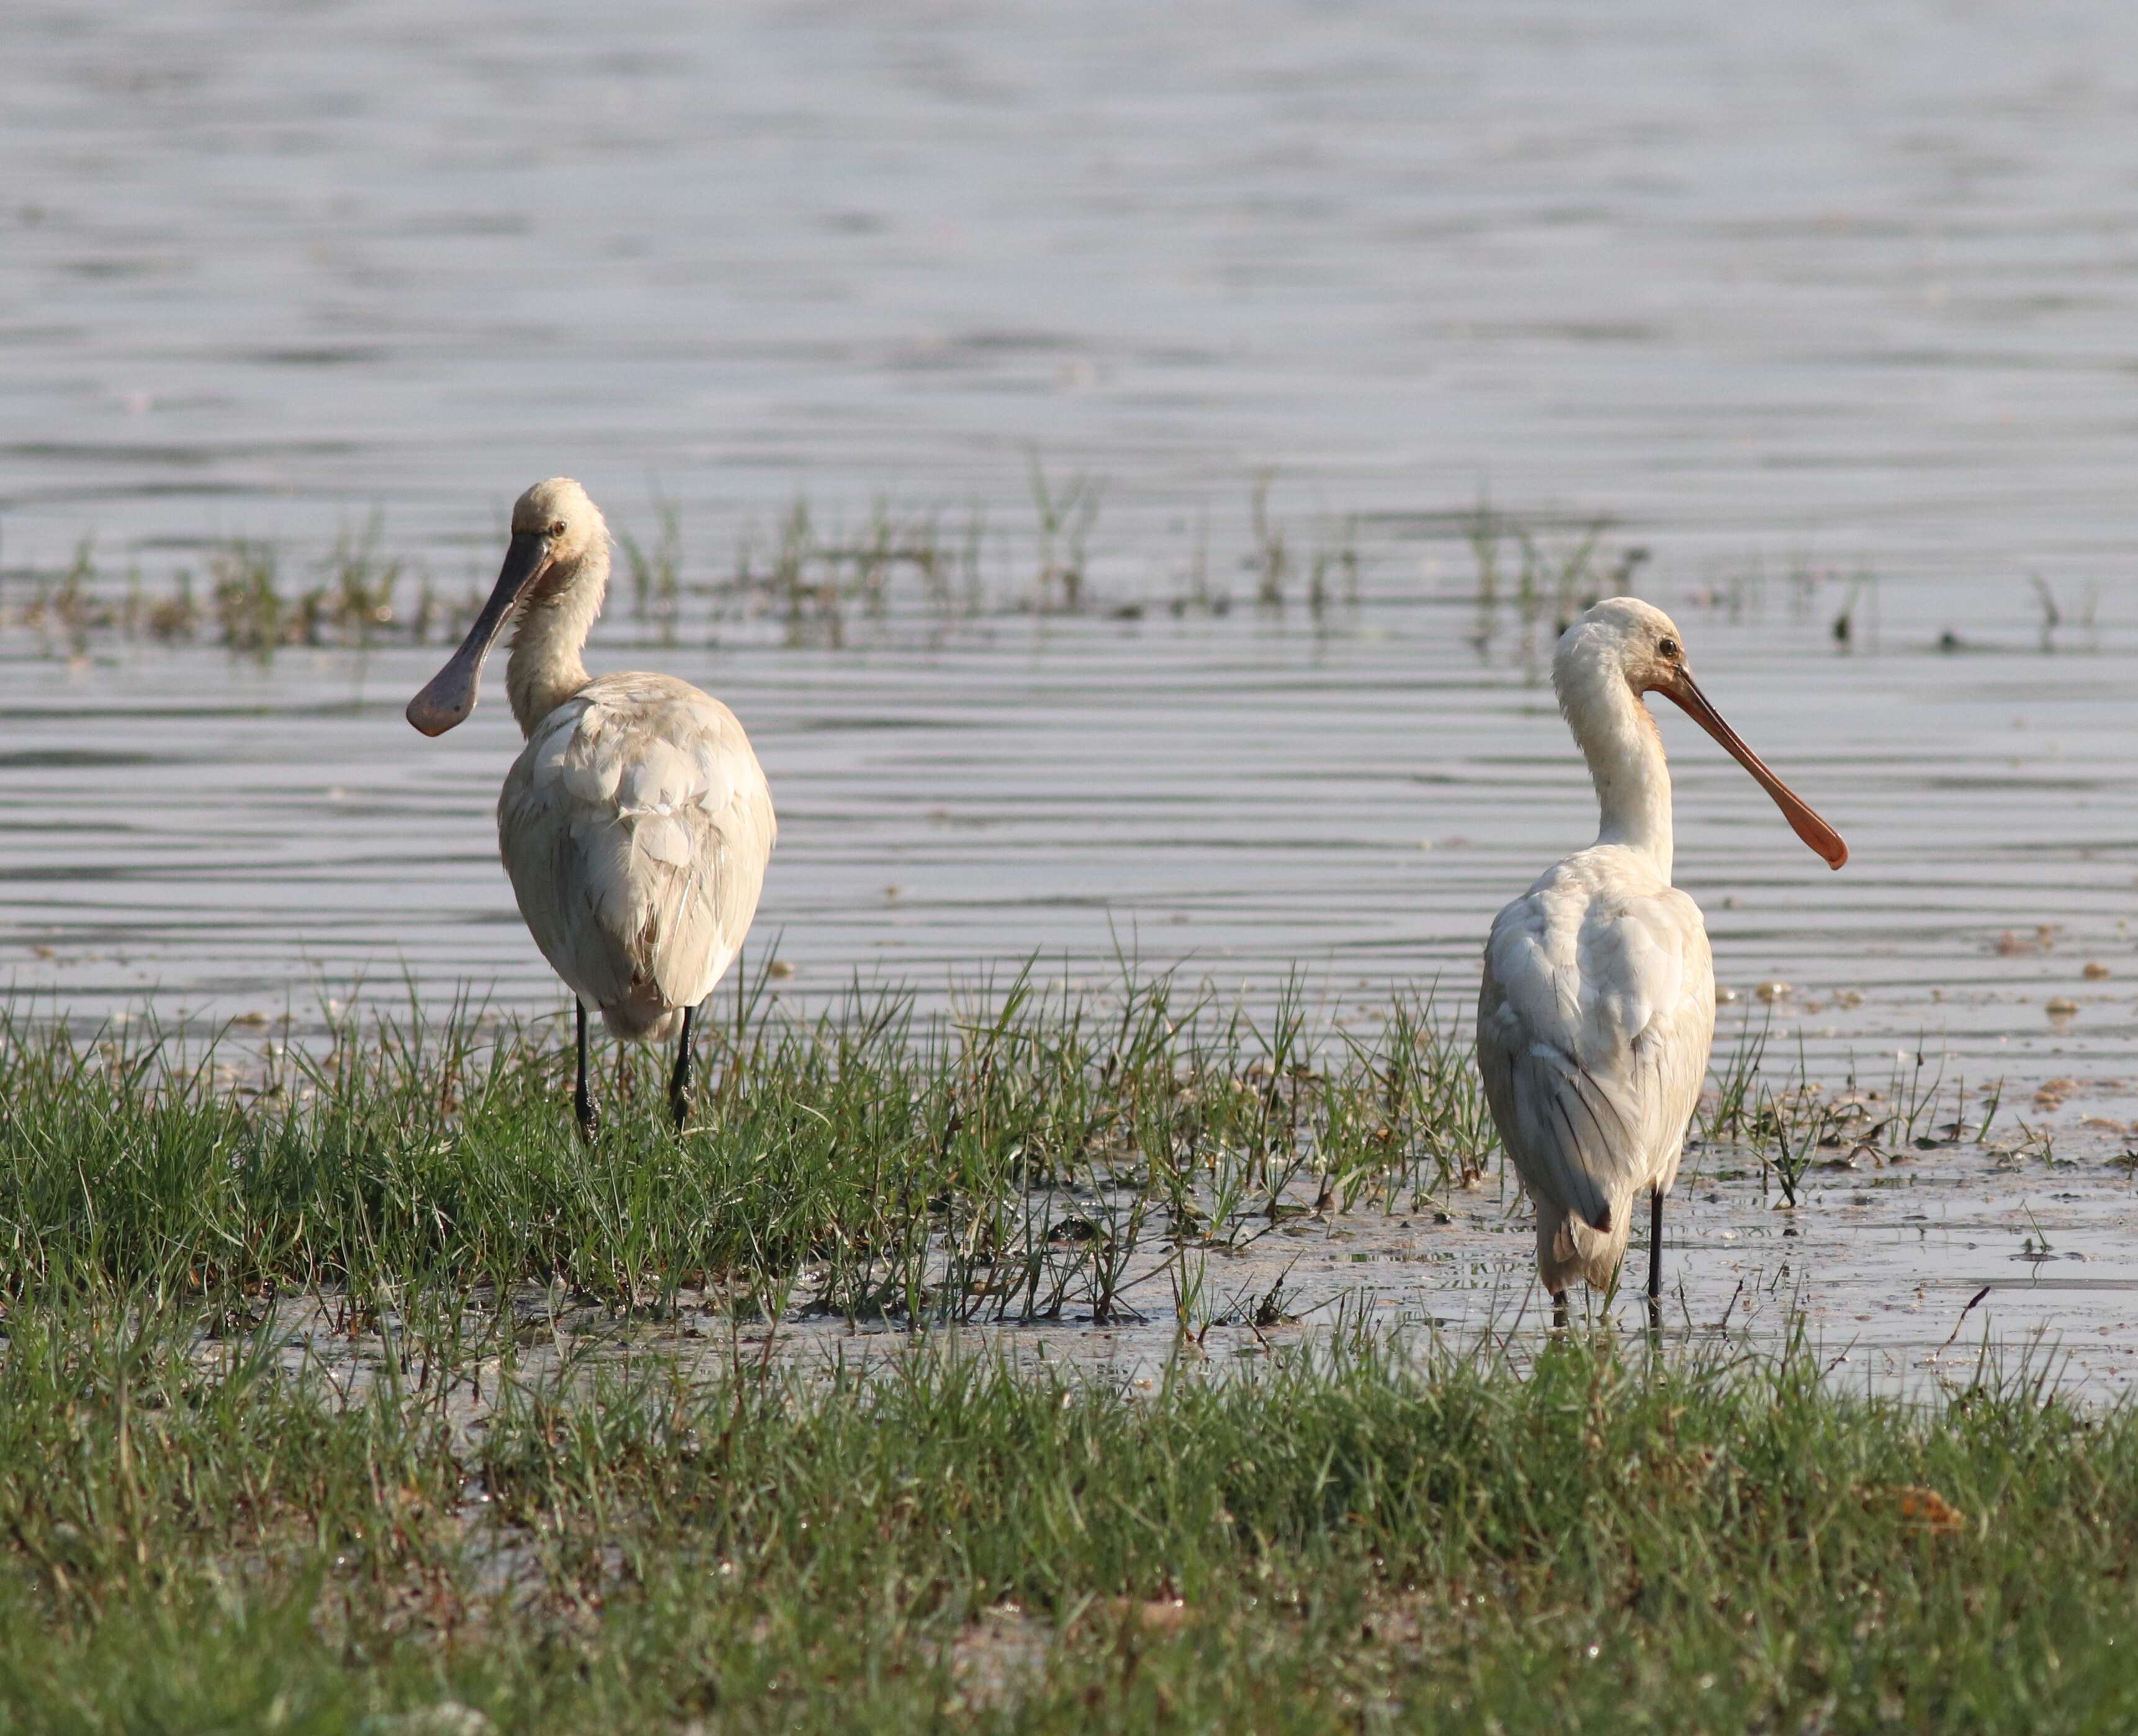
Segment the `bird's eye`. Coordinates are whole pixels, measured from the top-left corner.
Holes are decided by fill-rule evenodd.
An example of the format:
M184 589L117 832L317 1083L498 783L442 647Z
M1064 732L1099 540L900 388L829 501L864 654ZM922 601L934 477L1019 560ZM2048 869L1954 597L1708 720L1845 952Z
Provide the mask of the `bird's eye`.
M566 526L563 521L553 522L549 527L547 534L552 539L560 538L565 534Z
M1682 648L1677 642L1672 638L1666 637L1660 640L1657 648L1660 654L1665 658L1675 658L1680 655Z

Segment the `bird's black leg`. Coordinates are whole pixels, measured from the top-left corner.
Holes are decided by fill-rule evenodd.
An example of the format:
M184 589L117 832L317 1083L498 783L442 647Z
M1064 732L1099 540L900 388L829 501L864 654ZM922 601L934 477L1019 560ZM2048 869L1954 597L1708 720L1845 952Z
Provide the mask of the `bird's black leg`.
M588 1019L584 1004L575 1002L577 1015L577 1073L574 1104L578 1127L583 1140L591 1144L598 1130L599 1115L589 1088L588 1066Z
M676 1056L670 1083L670 1101L676 1128L680 1133L687 1122L691 1104L691 1088L692 1067L691 1025L695 1008L685 1008Z
M1565 1292L1559 1291L1551 1293L1554 1331L1564 1331L1568 1323L1568 1305Z
M1661 1257L1662 1247L1663 1196L1659 1187L1652 1193L1650 1249L1651 1258L1647 1286L1651 1329L1660 1330Z

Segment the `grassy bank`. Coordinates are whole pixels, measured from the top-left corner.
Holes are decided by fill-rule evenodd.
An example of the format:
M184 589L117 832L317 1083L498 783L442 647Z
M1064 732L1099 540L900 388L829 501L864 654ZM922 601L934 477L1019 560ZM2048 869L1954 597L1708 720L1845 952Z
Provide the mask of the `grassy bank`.
M661 1056L632 1050L613 1056L599 1087L610 1111L600 1142L583 1149L569 1116L568 1046L466 1020L351 1024L325 1054L193 1055L146 1030L90 1044L20 1025L0 1029L0 1224L7 1286L24 1296L80 1279L230 1297L297 1287L493 1289L554 1283L617 1303L657 1301L683 1286L769 1291L849 1318L1029 1319L1109 1309L1125 1276L1184 1244L1224 1248L1311 1205L1367 1210L1450 1186L1486 1164L1492 1137L1466 1050L1424 1006L1398 1004L1372 1039L1306 1046L1302 1009L1281 1005L1263 1023L1185 1001L1164 980L1130 985L1109 1003L1047 1004L1020 980L954 1018L918 1018L896 997L861 1001L818 1023L788 1023L744 995L708 1039L711 1088L684 1138L666 1127Z
M869 1381L743 1369L692 1386L657 1363L570 1391L496 1387L484 1426L455 1425L437 1393L383 1388L355 1408L277 1373L242 1341L205 1367L186 1318L81 1301L18 1320L0 1377L0 1729L479 1730L821 1729L2112 1729L2138 1718L2131 1570L2138 1551L2138 1416L2078 1416L2020 1391L1981 1391L1929 1415L1843 1396L1796 1353L1766 1367L1664 1368L1584 1341L1550 1348L1530 1370L1485 1360L1407 1362L1360 1342L1214 1383L1185 1372L1142 1393L922 1356Z
M1106 1318L1128 1281L1316 1210L1332 1220L1452 1199L1495 1160L1465 1050L1427 1006L1393 1005L1369 1037L1321 1032L1296 1003L1257 1021L1148 981L1096 1002L1047 1002L1019 980L941 1020L886 998L796 1024L744 992L708 1037L709 1095L690 1132L667 1132L660 1056L605 1062L606 1131L581 1147L554 1039L466 1018L350 1024L320 1051L188 1044L139 1024L90 1043L22 1023L0 1028L0 1729L423 1731L740 1729L2113 1729L2138 1717L2130 1571L2138 1548L2138 1414L2075 1411L2012 1381L1911 1409L1832 1385L1806 1347L1730 1362L1609 1337L1451 1353L1336 1323L1311 1347L1246 1359L1180 1352L1150 1384L962 1357L928 1330L866 1371L664 1337L679 1291L757 1323L805 1313L912 1327ZM1777 1166L1827 1147L1926 1145L1947 1113L1916 1076L1840 1098L1769 1089L1749 1040L1726 1064L1706 1130ZM646 1328L580 1355L514 1307L530 1289ZM288 1298L326 1297L336 1325L291 1342Z

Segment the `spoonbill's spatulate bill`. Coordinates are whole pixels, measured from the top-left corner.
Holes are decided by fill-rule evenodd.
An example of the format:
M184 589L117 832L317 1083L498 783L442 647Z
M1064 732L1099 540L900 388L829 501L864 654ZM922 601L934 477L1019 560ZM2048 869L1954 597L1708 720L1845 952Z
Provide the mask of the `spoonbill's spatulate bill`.
M581 654L610 576L609 535L602 516L577 482L557 477L531 487L514 506L509 548L496 585L461 648L406 708L409 722L429 736L455 727L474 710L481 670L493 643L509 623L515 628L505 678L509 701L527 744L506 776L497 811L500 852L521 912L539 949L578 1000L576 1110L583 1134L592 1137L598 1119L588 1082L587 1010L596 1008L613 1034L633 1040L678 1039L670 1101L679 1128L690 1108L692 1016L736 956L755 912L776 828L768 784L741 725L725 705L691 685L661 674L626 672L589 677Z
M1672 1186L1706 1069L1716 1009L1711 951L1699 907L1674 886L1672 785L1659 733L1643 696L1658 692L1678 704L1744 766L1774 800L1799 839L1838 870L1848 857L1843 840L1765 766L1721 716L1692 679L1677 629L1663 613L1635 599L1599 602L1560 638L1552 673L1559 704L1587 761L1602 811L1597 843L1562 860L1497 916L1487 942L1477 1021L1477 1053L1486 1096L1503 1143L1537 1210L1539 1274L1563 1318L1565 1286L1577 1277L1599 1289L1613 1284L1626 1249L1635 1196L1651 1195L1651 1319L1659 1298L1662 1199Z

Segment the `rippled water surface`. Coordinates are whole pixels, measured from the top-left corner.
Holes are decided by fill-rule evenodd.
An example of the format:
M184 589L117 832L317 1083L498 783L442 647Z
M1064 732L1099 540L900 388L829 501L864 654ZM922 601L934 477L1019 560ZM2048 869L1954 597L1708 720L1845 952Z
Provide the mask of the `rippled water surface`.
M464 985L515 1010L560 1006L494 861L489 807L515 741L499 694L453 736L422 741L398 715L443 644L281 649L263 660L102 627L76 638L37 613L84 538L103 595L163 597L231 537L272 541L290 587L376 512L381 552L451 599L493 571L505 504L537 475L573 472L642 540L671 502L686 555L667 628L617 603L593 662L666 668L726 697L751 728L783 815L759 927L808 995L862 978L924 985L1036 953L1046 974L1096 980L1121 952L1234 987L1301 970L1334 1017L1423 978L1467 1000L1491 913L1594 825L1588 787L1535 672L1556 597L1525 628L1511 563L1486 611L1462 520L1485 501L1530 527L1547 568L1603 526L1593 560L1679 614L1710 692L1852 841L1855 861L1831 876L1708 742L1676 718L1681 878L1707 908L1722 981L1805 1052L1816 1071L1929 1045L1970 1075L2073 1076L2113 1111L2138 1070L2134 374L2138 368L2138 14L2117 7L1622 5L752 7L27 4L0 15L0 971L55 1010L90 1019L143 1002L219 1016ZM843 535L886 509L974 540L978 606L931 604L912 584L837 633L719 604L714 587L801 496ZM1081 611L1039 614L1033 455L1058 489L1076 474L1102 482ZM1259 477L1287 544L1284 608L1257 609L1248 497ZM1330 597L1307 606L1317 550Z

